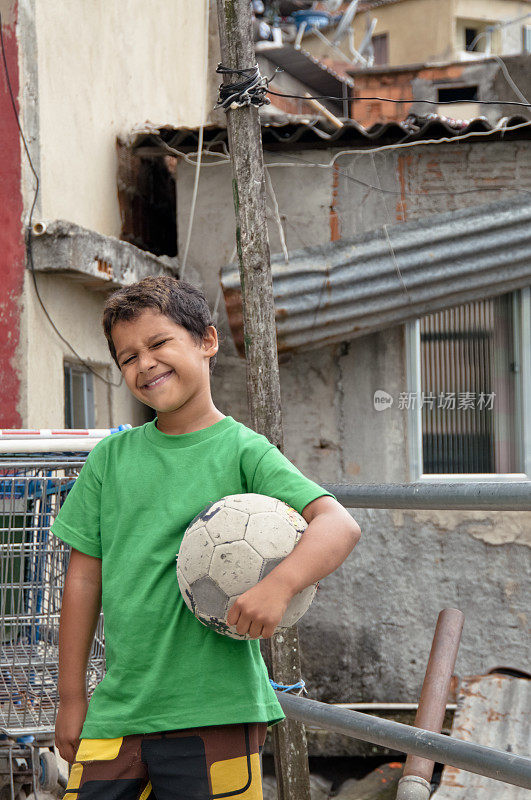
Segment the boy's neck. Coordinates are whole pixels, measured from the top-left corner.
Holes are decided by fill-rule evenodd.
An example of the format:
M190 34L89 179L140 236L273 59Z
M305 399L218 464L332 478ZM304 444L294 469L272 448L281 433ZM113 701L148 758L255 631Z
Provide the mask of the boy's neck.
M226 417L212 403L209 407L204 409L199 413L196 411L192 413L186 409L178 409L174 411L164 412L157 412L157 420L156 425L157 429L163 433L173 435L180 435L193 432L207 428Z

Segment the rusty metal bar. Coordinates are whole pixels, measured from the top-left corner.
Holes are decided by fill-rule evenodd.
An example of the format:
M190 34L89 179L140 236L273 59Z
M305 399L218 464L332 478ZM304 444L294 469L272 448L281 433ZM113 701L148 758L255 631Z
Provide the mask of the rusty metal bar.
M338 501L348 508L380 508L486 510L531 510L531 481L519 480L514 482L489 480L484 482L462 482L448 483L422 482L407 484L323 484L323 488L335 495Z
M451 680L457 656L464 620L464 614L457 609L449 608L441 611L438 618L421 693L414 725L418 728L437 733L441 732ZM399 783L396 800L428 800L430 793L430 781L433 773L434 761L415 755L409 754L406 760L402 777Z
M286 715L307 725L334 732L406 753L410 753L517 786L531 789L531 758L468 742L359 712L341 709L323 703L278 691L277 696Z

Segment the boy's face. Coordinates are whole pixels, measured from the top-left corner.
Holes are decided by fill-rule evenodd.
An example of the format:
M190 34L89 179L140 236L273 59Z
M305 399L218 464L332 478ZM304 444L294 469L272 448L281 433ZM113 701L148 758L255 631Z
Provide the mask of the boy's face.
M112 337L121 371L127 386L135 397L158 412L170 412L196 404L200 407L204 401L210 402L210 383L209 360L218 350L217 332L212 326L208 328L202 344L198 343L186 329L155 309L145 309L134 320L117 322L112 329Z

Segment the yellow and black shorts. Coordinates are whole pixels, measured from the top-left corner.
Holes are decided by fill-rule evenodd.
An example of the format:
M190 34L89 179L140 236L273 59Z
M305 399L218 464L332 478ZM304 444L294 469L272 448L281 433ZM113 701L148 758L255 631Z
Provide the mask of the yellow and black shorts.
M262 800L260 756L267 729L266 723L249 723L130 735L114 739L82 739L71 772L64 800L212 800L224 798L239 800Z

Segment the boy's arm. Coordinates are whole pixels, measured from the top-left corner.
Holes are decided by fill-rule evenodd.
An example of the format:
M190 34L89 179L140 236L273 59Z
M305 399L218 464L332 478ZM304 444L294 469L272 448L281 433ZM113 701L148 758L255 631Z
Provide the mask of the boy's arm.
M309 503L303 510L302 515L308 523L308 527L292 552L257 585L240 596L231 608L227 619L230 625L235 625L239 634L249 633L254 639L261 635L265 638L271 637L293 596L337 569L350 553L359 540L361 533L359 526L346 510L331 496L323 496Z
M65 584L62 601L59 631L59 707L55 729L55 741L61 756L71 764L74 760L79 744L79 738L86 714L88 705L86 693L86 671L93 638L101 608L101 560L72 548Z

